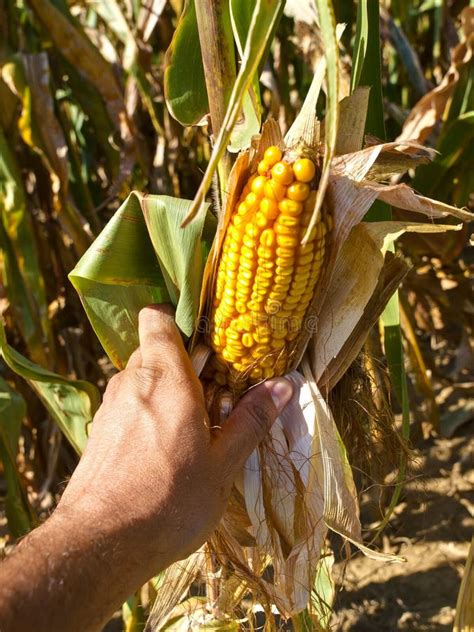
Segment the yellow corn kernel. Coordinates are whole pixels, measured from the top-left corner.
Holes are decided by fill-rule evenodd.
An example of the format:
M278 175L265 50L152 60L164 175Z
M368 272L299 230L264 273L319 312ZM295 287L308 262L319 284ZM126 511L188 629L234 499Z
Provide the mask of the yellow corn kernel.
M299 202L303 202L307 199L310 194L310 189L308 184L301 182L294 182L288 187L287 192L287 197L291 200Z
M252 349L251 355L255 358L262 358L267 355L272 351L271 347L268 345L258 345Z
M297 226L299 226L299 218L290 215L286 215L282 213L276 221L274 226L285 226L293 228Z
M256 243L255 238L251 237L250 236L246 234L243 239L243 244L247 247L251 249L255 249L256 245Z
M276 146L270 146L265 150L264 155L264 160L266 164L272 166L276 163L281 160L282 156L282 151Z
M268 219L275 219L279 214L279 208L278 203L276 199L265 198L260 201L260 211L265 214Z
M285 186L289 185L293 182L294 176L292 167L288 163L282 162L277 162L273 167L271 171L272 179L273 180Z
M266 229L261 233L260 238L260 243L262 247L268 248L272 247L275 243L275 236L273 231L269 229Z
M264 213L260 211L256 213L255 218L255 222L257 226L263 229L268 228L268 227L272 222L272 220L268 218L268 216L264 214Z
M245 200L238 205L238 207L237 212L239 216L243 216L247 215L250 211L251 210Z
M241 257L240 260L240 266L250 271L254 271L257 267L257 261L254 259L249 259L245 257Z
M288 226L280 222L281 216L280 217L275 223L273 228L277 236L280 235L287 235L291 236L296 234L297 236L298 232L298 227Z
M312 262L314 257L313 253L309 253L302 256L298 257L297 262L298 265L305 265Z
M215 288L211 303L212 326L209 341L220 365L216 367L216 383L234 388L239 392L246 386L275 375L282 375L289 366L288 360L303 326L303 320L314 294L314 290L321 273L329 222L324 214L310 234L311 241L303 247L300 242L310 222L316 194L309 184L316 175L315 163L305 158L299 159L292 165L282 160L282 151L276 147L271 147L243 189L227 229L215 278Z
M278 247L276 249L276 255L279 257L293 257L295 253L295 252L294 248Z
M269 294L269 301L283 301L287 296L287 292L283 291L284 292L271 291Z
M295 257L294 255L291 257L288 256L284 257L277 257L275 260L275 275L293 275L293 269L295 265Z
M295 161L293 165L293 169L294 177L300 182L307 183L311 181L315 176L316 171L315 164L311 160L306 158L302 158Z
M223 349L222 353L222 357L228 362L235 363L233 362L238 362L241 356L242 355L233 352L226 346L227 347Z
M286 191L286 187L280 183L272 179L267 182L265 186L265 197L271 200L280 201L285 197Z
M263 379L263 372L261 368L253 368L250 372L249 376L252 382L257 382Z
M251 191L259 198L263 198L264 194L264 190L267 179L265 176L257 176L252 183L251 187Z
M281 339L273 338L270 344L273 349L281 349L286 346L286 341L283 339Z
M277 244L284 247L293 247L297 246L298 242L298 237L291 236L289 235L284 235L280 234L278 235L277 236Z
M252 319L250 314L245 313L237 318L235 322L235 326L237 331L241 332L249 332L253 328L252 323Z
M253 346L255 342L253 337L251 333L244 333L242 336L242 343L244 347L249 348Z
M270 169L272 167L264 160L263 160L259 162L257 171L259 175L261 175L265 176Z
M290 268L287 270L283 271L280 269L277 273L276 271L274 279L275 285L275 286L279 284L283 284L291 282L291 279L293 275L293 270L294 269Z
M244 240L246 235L247 236L253 239L257 239L259 236L261 231L256 225L254 222L249 222L245 227L245 231L244 229L245 234L243 237Z
M236 214L233 219L233 223L236 228L240 228L240 227L245 225L246 218L242 215Z
M240 340L240 334L239 332L234 330L229 327L227 330L226 335L227 339L232 340Z
M303 211L303 203L290 199L286 197L279 203L278 207L282 214L283 215L287 215L296 217L300 215Z
M289 289L291 283L291 279L289 277L287 283L275 283L275 284L272 289L274 292L283 293L287 292Z
M254 248L250 248L245 245L243 245L240 250L240 254L250 259L256 257L256 253Z
M299 244L296 253L300 256L304 256L308 254L313 254L314 250L314 243L311 242L304 245L300 244Z
M273 277L273 273L271 270L267 269L261 267L258 271L257 276L255 277L257 280L262 279L270 279Z
M249 210L250 211L256 211L260 204L260 199L252 190L246 197L245 199L245 203Z

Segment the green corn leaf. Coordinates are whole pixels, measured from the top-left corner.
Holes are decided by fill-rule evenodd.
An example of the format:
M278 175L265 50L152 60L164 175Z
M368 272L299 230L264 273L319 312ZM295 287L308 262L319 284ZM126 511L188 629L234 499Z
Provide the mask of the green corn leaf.
M13 312L32 357L39 362L46 362L45 347L46 342L53 349L46 296L31 217L27 213L25 193L20 170L1 127L0 128L0 248L2 252L0 258L3 258L4 282Z
M109 192L110 196L118 193L130 174L136 159L142 160L142 156L136 151L136 147L126 110L122 91L111 64L105 59L84 32L79 22L73 18L69 11L61 10L48 0L28 0L27 4L32 8L48 36L48 46L51 41L63 58L76 67L83 81L90 82L101 95L109 116L121 139L121 158L119 174Z
M351 93L359 86L361 76L367 53L367 46L369 35L368 13L367 0L360 0L358 4L357 14L356 31L353 49L351 83L350 87Z
M186 0L185 5L166 56L164 83L165 97L168 108L173 117L183 125L196 125L209 111L209 106L202 59L194 0Z
M283 4L274 24L273 31L268 39L266 48L262 56L258 69L253 78L252 84L243 102L243 114L244 124L238 123L234 129L230 140L229 151L239 151L250 146L252 136L259 132L261 123L261 101L259 75L267 56L284 7ZM243 57L252 19L255 4L254 0L230 0L230 6L232 26L237 49L241 58Z
M82 453L87 441L87 427L99 405L100 401L99 394L95 386L85 381L70 380L45 369L29 360L20 354L7 343L4 327L0 320L0 353L11 370L28 381L29 384L37 394L68 440L78 453Z
M122 615L124 626L124 632L143 632L145 628L146 618L141 600L140 591L138 591L124 603L122 607Z
M124 367L130 355L138 346L138 312L147 305L171 301L176 307L176 322L186 336L191 336L196 323L205 257L202 240L205 216L186 230L179 228L192 202L164 196L142 196L134 192L126 200L69 276L80 296L88 317L107 354L118 368Z
M240 57L243 57L244 51L251 23L255 4L253 0L230 0L230 12L232 27L236 44ZM260 104L260 92L258 71L254 75L252 83L255 96ZM265 59L265 52L261 59ZM271 43L271 40L269 40L268 47Z
M82 76L96 87L106 103L109 114L116 127L120 127L122 116L126 113L122 95L111 65L107 62L81 29L79 24L65 15L49 0L28 0L27 4L34 10L39 20L43 25L52 41L61 53L69 62L77 67Z
M95 154L94 149L99 153L104 156L107 175L113 181L118 175L120 157L118 149L113 142L114 127L108 114L106 106L101 97L100 93L94 85L84 80L77 68L66 59L58 59L58 66L52 69L60 75L67 74L74 105L78 104L86 116L89 125L93 127L93 133L84 139L81 149L84 154L83 163L87 162L87 153ZM88 132L88 126L84 126L84 133ZM85 173L84 178L88 180ZM55 80L59 80L56 75Z
M339 46L335 18L331 1L323 0L316 0L315 4L317 9L320 29L322 34L326 67L327 96L324 143L325 149L322 169L312 218L307 230L308 235L314 227L322 206L329 178L331 163L336 150L339 115Z
M369 104L366 128L366 132L371 133L381 139L385 139L385 130L383 110L381 63L381 54L379 32L379 3L368 0L360 0L358 7L358 24L360 23L360 33L356 34L354 58L355 64L351 78L351 91L360 86L370 86Z
M234 86L225 118L215 143L209 163L196 196L190 208L185 224L189 222L197 215L200 210L205 212L204 199L211 185L213 176L223 155L227 148L233 130L241 114L243 101L248 90L271 37L273 30L284 4L284 0L256 0L255 5L239 73Z
M474 171L472 167L474 159L474 111L470 111L451 121L445 122L437 144L438 154L430 165L422 166L418 169L413 182L413 187L428 196L452 202L459 206L467 205L471 194L474 189Z
M360 67L358 84L354 81L353 89L359 86L370 86L369 104L365 131L385 140L385 130L381 71L381 59L379 33L379 3L361 0L358 9L358 16L362 13L360 20L365 25L361 32L366 34L367 39L364 58L359 52L358 65ZM402 410L402 436L408 440L410 432L410 410L407 380L404 363L404 357L400 324L398 291L391 298L381 317L381 323L384 333L384 349L393 390ZM373 539L374 540L389 521L400 496L406 472L406 454L402 452L397 480L390 503ZM390 206L377 200L366 215L366 221L386 221L391 219L392 215ZM388 249L394 251L393 242Z
M22 396L9 385L4 379L0 376L0 460L3 465L3 473L7 489L7 493L5 501L5 510L10 533L16 538L25 535L36 525L36 518L33 510L28 500L27 494L18 471L16 463L16 456L22 421L26 414L26 404Z

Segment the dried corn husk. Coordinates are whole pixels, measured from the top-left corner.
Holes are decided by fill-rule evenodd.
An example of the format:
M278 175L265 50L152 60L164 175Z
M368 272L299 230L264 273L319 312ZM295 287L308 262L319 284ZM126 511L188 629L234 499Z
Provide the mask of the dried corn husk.
M366 90L360 90L344 101L340 122L344 135L338 147L351 152L337 155L332 159L324 200L334 220L330 252L307 319L306 333L302 334L294 364L295 370L288 377L296 387L293 399L273 427L268 437L248 461L239 490L245 502L245 512L240 508L241 522L237 531L235 510L232 519L225 518L213 542L217 552L224 555L262 598L274 604L286 618L307 608L328 529L335 531L356 545L366 554L381 560L402 561L368 549L362 542L356 490L345 450L323 393L334 385L357 355L370 329L406 272L406 265L386 249L388 244L405 232L441 232L457 229L461 226L425 224L418 221L365 224L362 219L376 198L431 218L449 215L465 220L472 218L471 213L420 196L406 185L387 185L390 178L431 159L433 152L412 141L372 144L356 151L365 115L354 118L351 106L367 107ZM252 149L240 156L230 177L238 192L252 165L270 144L282 146L283 140L275 123L268 122ZM316 150L323 151L318 142L321 126L314 116L314 108L307 105L303 109L308 120L297 119L285 140L316 143ZM212 257L209 261L202 303L204 308L206 296L212 296L212 279L224 231L235 200L233 189L221 219ZM321 80L317 73L309 98L314 104ZM273 567L273 582L262 578L263 571L270 563ZM353 143L349 132L351 123L355 126Z

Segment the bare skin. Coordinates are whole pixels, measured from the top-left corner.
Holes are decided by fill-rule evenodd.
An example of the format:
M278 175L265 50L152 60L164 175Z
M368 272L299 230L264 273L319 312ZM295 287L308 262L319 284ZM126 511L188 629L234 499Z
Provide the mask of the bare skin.
M133 355L126 369L109 382L102 405L96 415L87 448L66 489L56 510L44 524L22 540L16 549L0 566L0 632L94 632L100 630L123 601L147 580L176 560L184 558L201 545L215 528L224 511L235 478L251 453L263 438L292 394L291 384L283 379L271 380L251 390L239 404L222 428L210 431L201 385L194 372L169 308L149 307L141 311L139 323L140 347Z

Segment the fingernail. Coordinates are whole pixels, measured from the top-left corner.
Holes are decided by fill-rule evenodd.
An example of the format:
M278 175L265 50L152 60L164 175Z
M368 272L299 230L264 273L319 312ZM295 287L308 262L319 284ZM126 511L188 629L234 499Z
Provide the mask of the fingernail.
M282 378L273 379L266 382L268 388L270 388L270 391L273 402L278 411L281 411L289 401L293 394L293 387L291 383L286 379Z

